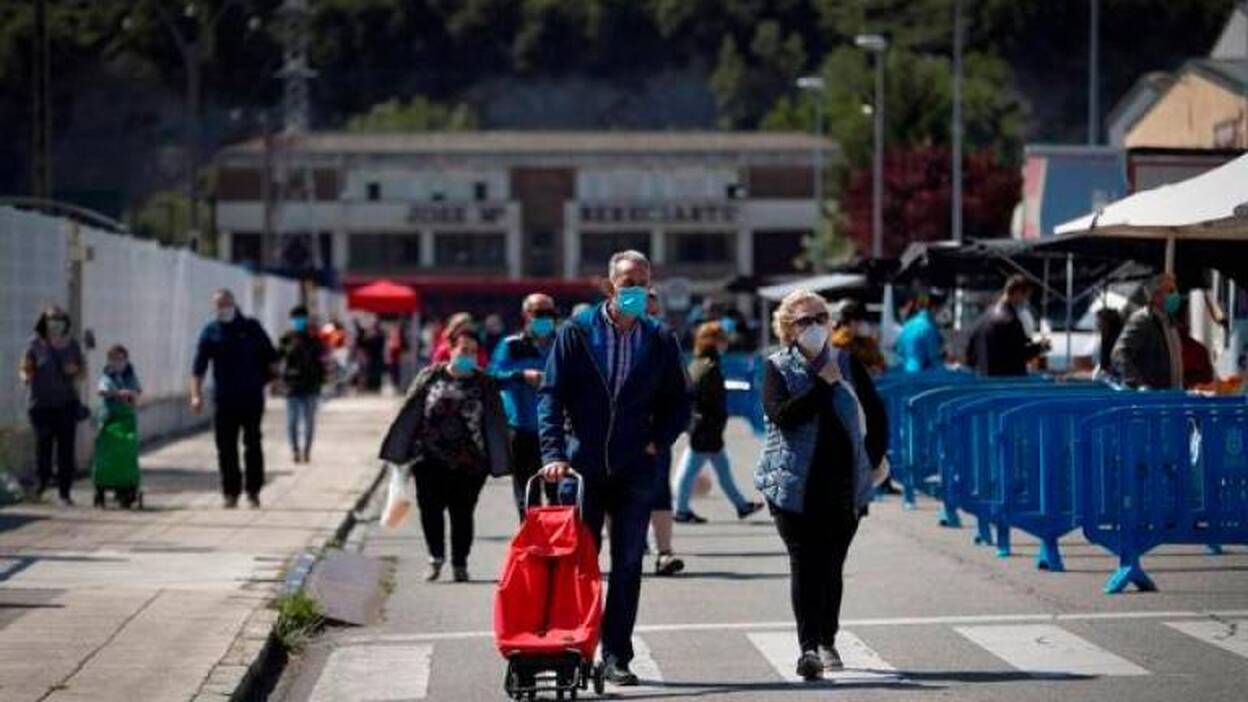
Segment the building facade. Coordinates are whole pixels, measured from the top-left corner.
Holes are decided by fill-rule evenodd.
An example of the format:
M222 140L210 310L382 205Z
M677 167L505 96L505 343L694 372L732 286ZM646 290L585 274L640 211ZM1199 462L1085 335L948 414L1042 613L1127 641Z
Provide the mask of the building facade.
M825 162L836 154L836 144L803 134L704 132L469 132L465 133L381 134L314 133L279 146L260 140L229 147L216 156L216 221L223 258L273 267L319 267L337 269L348 281L372 278L476 277L581 279L603 273L609 253L626 247L647 252L664 277L688 277L693 288L708 291L737 276L773 276L791 273L816 216L812 169L816 149L822 149Z

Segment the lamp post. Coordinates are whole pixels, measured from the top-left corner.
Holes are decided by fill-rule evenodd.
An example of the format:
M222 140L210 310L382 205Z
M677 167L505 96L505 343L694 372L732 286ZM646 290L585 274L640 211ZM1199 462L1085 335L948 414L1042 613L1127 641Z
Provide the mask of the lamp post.
M875 89L875 98L873 107L874 129L872 207L872 258L882 258L882 243L883 227L882 214L883 192L883 132L885 111L884 94L884 53L888 50L889 43L887 38L878 34L857 35L855 43L858 47L874 55L876 66Z
M812 241L816 243L812 266L815 272L822 272L825 261L822 230L824 209L823 186L823 118L826 84L821 76L810 75L801 77L795 82L799 89L813 92L815 96L815 132L817 141L813 151L813 186L816 208L812 231Z

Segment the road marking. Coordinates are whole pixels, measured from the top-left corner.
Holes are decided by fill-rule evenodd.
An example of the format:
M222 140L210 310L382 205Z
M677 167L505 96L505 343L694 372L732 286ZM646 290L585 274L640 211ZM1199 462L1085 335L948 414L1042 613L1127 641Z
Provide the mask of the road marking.
M852 632L840 631L837 640L837 647L845 667L842 671L824 673L824 680L838 684L900 683L904 681L896 670ZM791 683L805 683L796 672L796 662L800 652L798 644L793 634L788 632L749 632L746 636L782 679Z
M382 645L378 646L352 646L337 648L332 652L309 698L309 702L333 702L341 700L367 700L371 702L383 702L394 700L424 699L427 695L433 645L425 644L410 646Z
M647 643L641 637L633 637L632 642L634 653L634 657L630 665L630 669L644 683L662 683L664 679L660 668L653 658Z
M1228 610L1224 611L1148 611L1126 612L1094 612L1061 614L1049 613L982 615L853 619L842 620L842 626L856 628L887 626L954 625L1079 621L1221 618L1226 619L1248 617L1248 610ZM744 630L793 630L793 621L759 621L752 622L692 623L636 626L635 631L640 634L652 633ZM344 637L341 642L345 645L427 642L484 638L493 638L495 632L487 630L460 631Z
M954 628L960 634L1017 669L1038 677L1093 676L1132 676L1149 675L1148 671L1081 638L1057 626L1049 624L1027 625L967 626Z
M1248 658L1248 620L1206 620L1208 621L1166 622L1166 625L1188 635L1218 647L1242 657Z

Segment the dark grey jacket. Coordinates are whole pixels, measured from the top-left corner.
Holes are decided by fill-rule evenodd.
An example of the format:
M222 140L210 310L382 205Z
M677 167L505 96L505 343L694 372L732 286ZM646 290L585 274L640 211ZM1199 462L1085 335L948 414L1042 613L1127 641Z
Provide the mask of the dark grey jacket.
M433 364L423 369L411 383L401 409L389 428L380 450L380 459L400 465L423 460L423 449L418 438L425 415L425 405L428 388L434 377L446 370L446 364ZM511 473L510 434L497 383L485 373L478 373L476 377L484 386L483 432L490 474L496 477Z
M1168 321L1164 320L1150 307L1143 307L1134 312L1129 318L1113 349L1111 357L1117 375L1126 386L1159 389L1172 388L1175 384L1171 376L1171 362L1170 351L1166 339L1166 325Z

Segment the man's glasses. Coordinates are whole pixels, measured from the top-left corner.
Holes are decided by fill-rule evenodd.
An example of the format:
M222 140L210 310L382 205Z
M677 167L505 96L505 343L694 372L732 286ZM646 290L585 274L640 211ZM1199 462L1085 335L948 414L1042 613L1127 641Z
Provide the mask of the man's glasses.
M827 324L830 318L828 313L822 312L814 315L798 318L794 321L795 327L804 328L814 325L823 325Z

